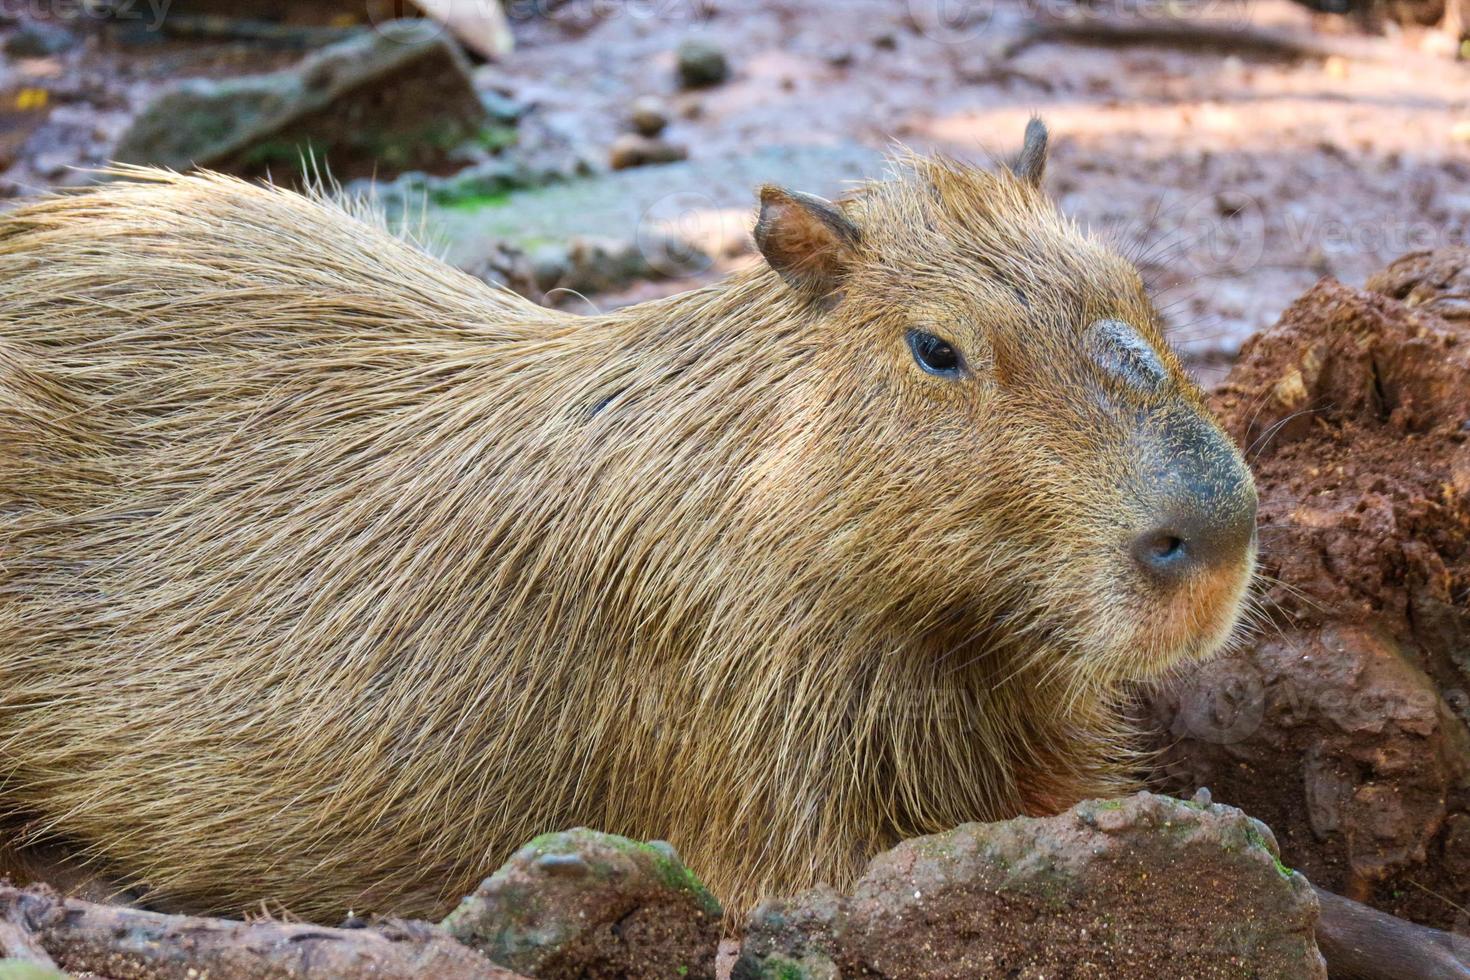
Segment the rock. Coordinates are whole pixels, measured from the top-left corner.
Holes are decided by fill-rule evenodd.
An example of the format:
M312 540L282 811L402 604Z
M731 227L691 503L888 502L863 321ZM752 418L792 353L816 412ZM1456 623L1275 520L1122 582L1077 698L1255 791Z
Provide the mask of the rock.
M609 166L616 171L651 164L669 163L687 159L688 153L686 148L658 138L652 138L632 133L618 136L609 149Z
M575 293L593 294L618 290L637 280L659 278L667 274L655 267L652 260L668 254L669 245L661 243L646 251L637 240L578 236L571 240L566 251L568 267L559 282L560 286Z
M35 20L24 24L7 39L4 45L4 54L14 58L34 58L54 56L74 47L78 39L73 33L59 25L45 21Z
M1460 748L1432 680L1414 664L1405 647L1380 630L1341 626L1288 629L1253 646L1249 652L1208 663L1191 679L1160 696L1155 708L1169 718L1169 730L1183 741L1164 758L1169 787L1209 783L1221 797L1274 821L1281 833L1285 856L1325 887L1370 898L1362 890L1382 882L1380 901L1396 892L1405 872L1423 881L1426 860L1451 857L1436 838L1446 819L1446 800L1461 778Z
M618 291L637 281L667 278L673 272L656 261L708 264L708 256L691 254L687 246L679 242L665 242L646 254L639 241L576 236L564 243L546 242L535 245L529 252L509 243L497 242L476 261L464 265L465 271L538 302L556 306L572 303L582 304L586 295Z
M708 87L723 83L729 76L729 67L727 59L722 49L706 40L692 39L681 43L676 52L676 66L678 81L681 87L687 89Z
M642 136L651 138L656 137L665 129L669 121L668 108L662 100L653 96L644 96L634 100L630 108L629 120L635 132Z
M543 294L561 285L568 277L572 270L572 264L567 248L557 243L544 243L536 248L528 257L529 262L530 276L537 289Z
M1459 830L1470 816L1470 653L1470 444L1463 426L1470 413L1470 320L1465 317L1465 251L1409 255L1369 281L1386 296L1324 280L1291 305L1277 325L1250 340L1212 402L1227 429L1248 452L1258 482L1264 613L1271 625L1260 637L1159 692L1153 702L1164 774L1161 787L1180 793L1208 784L1219 800L1242 807L1276 829L1285 859L1319 885L1436 928L1454 928L1458 908L1470 901L1470 837Z
M840 896L825 888L760 906L751 916L732 980L779 977L898 976L909 978L1016 976L1156 976L1324 978L1326 972L1314 943L1317 900L1307 879L1280 865L1270 829L1233 808L1142 793L1122 801L1087 801L1056 817L964 825L951 832L909 840L874 859L850 893Z
M162 92L133 122L113 152L117 160L183 169L196 165L252 177L295 171L304 152L315 152L339 179L391 175L410 170L434 171L455 168L452 151L463 144L498 135L472 84L463 54L441 37L403 36L386 26L320 50L284 72L219 80L187 79Z
M645 844L585 828L538 837L520 850L443 921L441 928L502 966L541 978L607 977L646 978L682 977L713 980L723 912L721 907L666 843Z
M711 257L678 238L634 240L577 236L564 243L548 242L537 245L528 253L506 242L496 243L484 256L464 266L466 271L488 282L501 285L532 300L554 306L585 303L585 296L618 291L637 281L663 279L707 267Z
M425 921L376 919L346 928L335 928L256 917L249 921L146 911L131 906L89 902L61 895L45 884L21 889L0 881L0 941L8 952L38 963L55 963L72 975L91 977L136 978L233 978L245 980L369 977L379 980L417 980L428 977L462 980L524 980L523 976L504 969Z
M1470 321L1470 247L1447 247L1440 249L1410 253L1397 259L1384 270L1370 277L1365 284L1366 289L1386 295L1446 320Z
M830 48L824 53L823 58L826 63L832 67L842 69L850 67L855 62L855 56L853 51L850 47L839 45Z
M542 301L547 290L556 284L541 285L531 259L519 248L509 243L499 242L487 248L485 252L474 261L464 264L464 270L486 282L497 285L538 302Z
M487 112L495 122L510 126L518 122L533 108L506 92L498 91L492 88L480 91L480 98Z

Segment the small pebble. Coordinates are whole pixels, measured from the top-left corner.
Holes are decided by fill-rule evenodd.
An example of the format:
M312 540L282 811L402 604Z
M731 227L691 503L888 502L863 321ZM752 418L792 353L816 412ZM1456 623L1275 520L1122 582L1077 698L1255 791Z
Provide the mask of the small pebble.
M570 270L570 263L565 246L558 243L546 243L533 250L529 256L530 274L535 286L543 292L549 291L559 285Z
M654 96L644 96L634 100L630 109L629 118L634 130L643 137L656 137L667 127L669 120L669 114L664 101Z
M836 68L846 68L852 65L855 59L852 49L847 47L835 47L825 54L824 59L829 66Z
M680 86L684 88L697 88L718 85L729 77L729 65L724 52L715 45L703 40L689 40L682 43L677 50L677 73Z
M659 138L651 138L630 133L617 137L609 148L609 166L616 171L650 164L669 163L688 158L687 148Z

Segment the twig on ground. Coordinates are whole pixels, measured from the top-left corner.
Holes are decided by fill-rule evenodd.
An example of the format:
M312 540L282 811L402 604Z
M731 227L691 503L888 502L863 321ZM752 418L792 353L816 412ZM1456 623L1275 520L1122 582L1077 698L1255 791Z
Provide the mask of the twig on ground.
M1333 56L1358 60L1372 60L1383 56L1381 46L1369 40L1328 37L1236 21L1179 18L1116 18L1092 16L1065 18L1043 17L1028 21L1022 32L1003 47L1003 54L1009 58L1037 43L1061 41L1106 46L1152 46L1209 50L1281 60L1325 59Z

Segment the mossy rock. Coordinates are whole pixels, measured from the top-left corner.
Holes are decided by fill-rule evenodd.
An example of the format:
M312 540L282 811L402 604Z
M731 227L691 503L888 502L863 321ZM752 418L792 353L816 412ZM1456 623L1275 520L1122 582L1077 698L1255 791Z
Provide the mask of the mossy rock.
M274 73L222 78L186 78L172 85L137 115L112 152L119 161L184 169L199 166L253 178L269 175L279 181L310 174L318 165L338 179L387 176L410 170L450 171L463 167L455 152L463 148L497 152L516 143L516 128L492 117L475 89L464 54L442 38L405 35L386 29L362 32L311 54L295 65Z
M712 980L724 910L666 842L646 843L583 828L539 836L523 847L442 922L443 929L500 965L539 978L602 976Z

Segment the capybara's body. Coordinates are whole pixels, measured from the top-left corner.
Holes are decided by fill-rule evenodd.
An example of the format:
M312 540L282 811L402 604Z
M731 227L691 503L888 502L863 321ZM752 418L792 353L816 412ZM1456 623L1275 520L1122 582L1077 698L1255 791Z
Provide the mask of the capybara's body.
M873 852L906 835L1067 804L1120 786L1125 742L1113 708L1119 684L1215 646L1230 627L1247 570L1201 579L1165 602L1121 572L1114 541L1148 505L1139 431L1215 431L1164 345L1131 269L1062 222L1027 181L917 160L841 205L855 226L820 296L804 288L812 226L762 239L773 262L706 289L599 317L565 316L488 287L320 201L222 178L153 175L49 200L0 217L0 801L37 832L67 840L162 903L234 911L267 901L305 915L438 913L532 835L577 824L670 842L736 908L770 891L849 880ZM1080 329L1102 316L1130 322L1161 365L1146 383L1073 352ZM917 321L964 347L964 377L917 370L904 339Z

